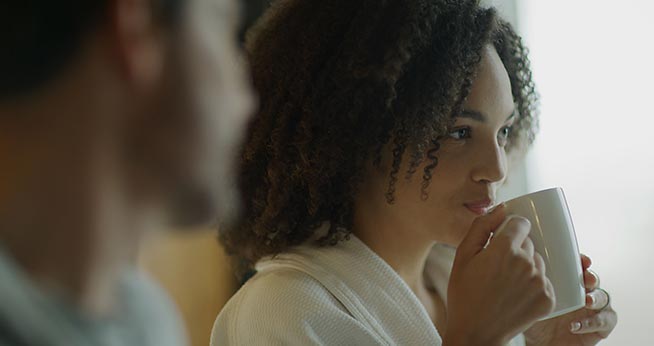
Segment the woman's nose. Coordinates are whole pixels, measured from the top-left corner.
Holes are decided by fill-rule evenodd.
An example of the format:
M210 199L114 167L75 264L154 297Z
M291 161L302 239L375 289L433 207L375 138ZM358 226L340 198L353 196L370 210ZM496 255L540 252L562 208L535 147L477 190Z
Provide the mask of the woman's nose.
M476 182L494 183L504 180L506 176L507 164L506 154L504 148L496 144L490 146L485 150L480 150L478 156L475 161L476 164L473 169L472 174L472 179Z

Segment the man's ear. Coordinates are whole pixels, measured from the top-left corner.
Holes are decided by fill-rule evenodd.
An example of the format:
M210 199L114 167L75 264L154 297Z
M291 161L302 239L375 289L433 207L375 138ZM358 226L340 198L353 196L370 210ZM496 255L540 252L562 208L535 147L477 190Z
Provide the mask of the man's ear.
M111 0L110 9L109 27L114 44L114 48L125 80L137 88L149 89L161 78L164 60L164 42L161 28L153 16L151 0Z

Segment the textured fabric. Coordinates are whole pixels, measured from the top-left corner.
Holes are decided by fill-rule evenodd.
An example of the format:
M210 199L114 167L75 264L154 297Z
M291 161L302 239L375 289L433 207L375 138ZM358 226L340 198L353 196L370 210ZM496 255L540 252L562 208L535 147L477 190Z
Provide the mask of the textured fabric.
M110 317L100 318L88 316L60 296L36 287L12 260L0 250L0 345L22 345L83 346L87 345L100 346L173 346L186 345L186 340L176 310L164 293L145 276L134 269L125 272L118 290L119 304Z
M260 262L257 266L258 273L231 299L217 318L212 335L212 345L437 345L441 344L441 339L422 305L401 278L379 257L354 236L347 241L341 242L337 246L318 248L310 246L299 247L290 252Z
M236 345L442 345L441 338L424 308L415 295L394 270L355 236L333 247L300 246L286 253L260 261L257 265L258 273L244 285L226 305L215 321L211 341L211 346ZM425 274L441 297L446 297L447 283L455 250L437 245L432 251L426 264ZM511 342L510 346L523 346L524 342L521 336Z

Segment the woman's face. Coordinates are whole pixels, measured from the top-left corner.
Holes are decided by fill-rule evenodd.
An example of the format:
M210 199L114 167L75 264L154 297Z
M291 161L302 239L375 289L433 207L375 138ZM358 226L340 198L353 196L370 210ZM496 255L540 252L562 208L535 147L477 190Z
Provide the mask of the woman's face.
M396 186L396 201L392 208L397 217L405 218L404 222L412 222L411 228L423 233L429 239L455 246L461 242L475 218L485 213L495 202L497 187L504 182L507 171L507 156L505 148L514 118L514 104L508 74L494 48L488 44L483 50L481 62L470 93L464 105L464 111L457 118L448 136L440 141L441 146L437 153L438 164L434 170L428 190L428 200L421 200L422 171L428 162L423 163L418 169L416 175L409 181L399 179Z

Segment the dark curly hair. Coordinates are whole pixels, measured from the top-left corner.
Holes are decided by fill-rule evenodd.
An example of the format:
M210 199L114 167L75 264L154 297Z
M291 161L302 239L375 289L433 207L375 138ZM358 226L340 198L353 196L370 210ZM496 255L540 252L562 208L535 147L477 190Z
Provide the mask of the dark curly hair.
M353 218L354 198L368 162L379 166L383 150L392 150L392 157L386 199L392 204L396 180L422 174L422 195L425 199L433 171L437 167L439 142L459 113L472 85L484 46L490 43L495 47L509 74L518 117L507 148L524 147L532 142L537 126L537 94L534 88L526 49L510 24L497 17L495 9L482 7L476 0L277 0L247 34L246 47L254 78L254 84L261 97L261 106L251 126L242 155L240 183L244 203L241 218L234 224L221 226L219 238L230 254L243 258L250 264L264 256L278 253L308 240L323 222L328 222L329 230L319 239L322 245L335 244L349 234ZM399 172L403 159L409 160L408 171ZM426 159L427 163L422 173L416 170Z

